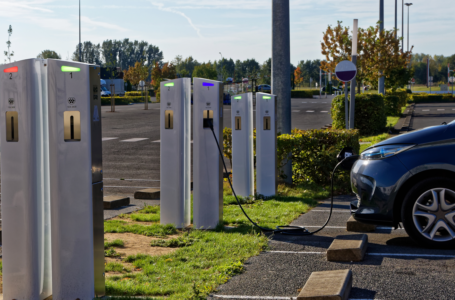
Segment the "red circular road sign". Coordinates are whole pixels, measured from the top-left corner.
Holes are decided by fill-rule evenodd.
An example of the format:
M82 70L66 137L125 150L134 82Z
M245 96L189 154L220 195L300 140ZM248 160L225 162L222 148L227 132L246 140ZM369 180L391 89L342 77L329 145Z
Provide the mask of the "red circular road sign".
M335 73L337 77L340 81L347 82L352 80L356 77L357 69L355 65L355 64L350 61L344 60L337 64L335 71Z

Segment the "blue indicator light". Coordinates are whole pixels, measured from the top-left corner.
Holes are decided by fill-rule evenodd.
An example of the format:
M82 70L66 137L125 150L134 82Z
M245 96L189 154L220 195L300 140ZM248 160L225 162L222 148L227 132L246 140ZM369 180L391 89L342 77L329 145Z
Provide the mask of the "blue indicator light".
M214 86L214 84L205 82L203 82L203 86L206 87Z

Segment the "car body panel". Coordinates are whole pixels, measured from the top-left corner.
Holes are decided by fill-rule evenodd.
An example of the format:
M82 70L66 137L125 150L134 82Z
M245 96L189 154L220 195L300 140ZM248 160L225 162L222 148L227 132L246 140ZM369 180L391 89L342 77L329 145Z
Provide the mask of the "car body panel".
M386 158L375 160L365 160L359 159L353 166L351 170L351 181L352 189L359 200L352 203L351 208L352 215L358 221L380 225L386 224L396 225L401 216L394 216L394 207L397 200L399 205L403 199L397 198L400 193L401 189L407 189L412 182L407 180L415 180L416 176L426 176L423 172L432 171L434 175L440 170L442 175L451 172L455 174L455 122L448 125L433 126L394 137L379 143L369 148L398 144L416 145L405 151Z

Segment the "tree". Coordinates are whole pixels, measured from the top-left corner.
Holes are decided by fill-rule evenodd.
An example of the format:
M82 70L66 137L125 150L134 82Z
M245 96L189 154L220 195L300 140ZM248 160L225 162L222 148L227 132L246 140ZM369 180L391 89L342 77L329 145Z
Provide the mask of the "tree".
M408 66L410 61L412 49L408 52L402 52L400 49L400 40L395 38L395 30L385 30L381 32L378 24L374 27L370 27L366 29L359 28L358 32L357 59L357 79L359 92L361 82L366 82L377 87L380 76L385 76L385 86L388 88L401 86L411 78L412 72L405 70ZM336 27L329 26L323 36L323 42L321 42L322 54L326 57L326 61L321 61L321 67L324 71L334 73L336 65L343 60L351 60L352 38L349 34L349 27L342 27L340 20Z
M271 58L270 58L267 60L261 65L260 74L259 84L271 84Z
M4 52L5 57L6 55L5 64L8 59L9 64L11 61L11 57L15 56L14 55L14 51L10 51L11 43L10 38L12 34L12 27L13 26L9 25L8 34L8 41L6 42L8 49L9 50L5 51Z
M194 69L193 73L193 77L196 77L210 79L216 80L217 78L217 72L215 68L211 63L210 61L207 63L199 65L201 66L196 66Z
M128 71L124 71L124 80L129 82L133 85L137 86L138 85L140 81L145 81L149 75L148 68L148 67L139 62L136 62L134 66L135 67L129 67Z
M37 58L42 59L49 59L47 58L54 59L61 59L61 56L54 51L50 50L43 50L37 57Z
M181 77L191 77L196 66L197 66L201 64L191 56L185 59L181 58L183 57L179 55L172 61L172 63L175 67L176 71L176 74Z
M157 101L159 102L160 100L160 83L166 79L175 79L176 77L176 70L175 66L171 63L165 63L161 68L159 63L157 62L156 61L155 65L152 70L151 77L152 79L151 84L154 88L155 93Z
M303 80L302 76L300 75L302 75L302 71L301 71L300 67L297 67L294 72L294 80L295 84L298 84L302 82Z
M89 41L86 41L82 43L81 50L81 59L79 59L79 47L77 44L75 52L73 54L72 60L75 61L79 61L91 64L102 65L100 49L100 44L94 44Z

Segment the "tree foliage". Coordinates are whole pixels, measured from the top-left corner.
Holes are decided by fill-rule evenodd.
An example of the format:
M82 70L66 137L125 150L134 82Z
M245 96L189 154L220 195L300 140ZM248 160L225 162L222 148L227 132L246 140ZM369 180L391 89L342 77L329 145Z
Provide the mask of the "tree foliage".
M216 68L209 60L209 62L195 67L193 73L193 77L203 78L216 80L218 75L216 69Z
M61 59L61 56L54 51L50 50L43 50L37 57L37 58L44 59L49 59L47 58L54 59Z
M302 82L303 81L301 68L299 67L297 67L294 72L294 80L295 84L298 84Z
M395 30L388 30L380 31L379 23L374 27L372 26L365 29L359 28L358 32L357 59L357 81L360 88L360 83L364 82L377 87L379 78L384 75L386 88L402 86L404 81L406 84L412 76L412 72L406 69L410 62L412 50L408 52L402 52L400 49L400 39L395 39ZM327 60L321 62L321 66L324 71L334 73L336 65L343 60L351 60L352 46L352 37L350 34L349 27L343 27L341 22L339 21L336 27L329 26L323 36L323 40L321 44L322 53Z
M125 81L129 81L132 85L138 85L140 81L145 81L149 75L148 67L137 61L133 67L129 67L127 71L124 74L124 79Z
M176 70L175 66L171 63L165 63L161 68L159 63L157 62L156 61L155 65L152 70L151 76L152 80L151 83L154 89L157 101L160 101L160 83L166 79L175 79L176 77Z

